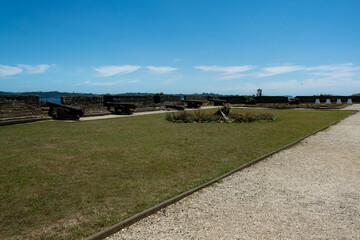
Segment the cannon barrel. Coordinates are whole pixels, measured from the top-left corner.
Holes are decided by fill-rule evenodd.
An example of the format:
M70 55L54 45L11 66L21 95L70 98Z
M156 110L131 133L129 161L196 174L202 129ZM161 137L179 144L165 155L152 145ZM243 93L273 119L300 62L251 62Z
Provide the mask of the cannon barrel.
M106 106L122 106L129 109L136 109L137 107L137 105L132 103L128 103L114 102L106 102Z
M114 113L119 114L124 114L122 113L128 114L132 114L132 110L136 109L137 107L138 106L132 103L128 103L114 102L106 102L107 109L110 110L111 107L114 107Z
M49 101L47 101L47 106L51 108L55 107L57 108L61 108L68 111L72 114L81 117L84 115L84 110L78 107L76 107L68 105L60 104Z

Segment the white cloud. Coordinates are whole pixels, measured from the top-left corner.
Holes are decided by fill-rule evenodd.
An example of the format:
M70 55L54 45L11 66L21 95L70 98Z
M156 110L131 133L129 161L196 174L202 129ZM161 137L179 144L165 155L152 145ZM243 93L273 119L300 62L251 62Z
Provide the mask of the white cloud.
M0 65L0 77L4 77L18 74L22 72L23 71L22 69L18 67L14 67L5 65Z
M201 70L205 72L211 72L209 71L215 72L219 72L220 74L218 80L228 80L241 78L247 76L249 76L249 74L239 74L243 72L249 71L256 68L256 66L249 65L235 66L230 66L226 67L213 65L214 66L196 66L193 68Z
M345 63L343 64L325 65L315 66L317 67L310 67L306 69L309 70L313 70L330 71L353 71L360 70L360 67L355 67L354 68L353 63Z
M50 68L50 65L45 64L35 65L18 64L17 66L25 70L26 73L33 74L39 74L44 72Z
M155 73L162 74L170 72L177 70L177 68L170 67L164 66L160 67L150 66L145 67L152 72Z
M344 88L352 87L356 88L360 87L360 80L346 79L340 79L318 78L308 78L310 79L305 79L301 81L297 80L282 81L276 82L267 83L265 87L268 89L279 89L283 90L294 89L302 89L315 90L319 91L319 93L325 89L327 89L331 88L336 91L336 90Z
M113 86L125 83L132 84L134 84L140 82L140 80L132 80L128 81L122 80L113 81L99 82L93 82L88 80L83 82L81 82L73 85L76 86L84 85L93 86Z
M87 81L75 84L74 86L84 85L95 86L112 86L117 85L124 82L123 80L117 80L119 81L115 81L101 82L95 82Z
M302 83L297 81L296 79L290 79L292 80L280 81L274 81L268 82L265 84L264 84L263 88L267 90L292 89L301 87Z
M291 65L268 67L262 69L263 71L256 74L257 77L266 77L271 76L288 73L298 71L305 71L312 75L322 76L335 78L350 77L354 75L353 71L354 72L360 70L360 67L354 67L352 63L346 63L342 64L328 65L323 65L312 67L307 67L295 65L291 66Z
M37 65L17 64L17 67L15 67L4 65L0 65L0 76L9 76L18 74L23 73L34 74L38 74L42 73L46 71L51 67L50 65L44 64ZM56 66L54 64L51 66Z
M310 73L310 74L316 76L321 76L327 79L349 79L354 76L359 75L358 71L360 70L360 67L354 67L352 63L344 63L346 64L328 65L323 65L315 67L310 67L306 69L311 72Z
M132 80L127 83L130 83L132 84L140 82L140 80Z
M95 71L98 72L100 76L108 77L111 76L116 75L121 73L125 74L126 73L130 73L135 71L141 68L140 66L132 65L124 65L120 66L102 66L98 68L94 68Z
M234 66L225 67L219 66L214 65L212 66L196 66L193 68L198 69L199 69L205 72L212 71L219 72L230 75L230 74L234 74L251 70L257 67L255 66L250 65Z
M221 80L227 80L236 79L244 77L249 76L249 74L224 74L218 79Z
M275 66L277 67L272 67L262 68L263 72L257 73L257 77L265 77L272 76L280 74L288 73L296 71L306 70L307 69L301 66Z

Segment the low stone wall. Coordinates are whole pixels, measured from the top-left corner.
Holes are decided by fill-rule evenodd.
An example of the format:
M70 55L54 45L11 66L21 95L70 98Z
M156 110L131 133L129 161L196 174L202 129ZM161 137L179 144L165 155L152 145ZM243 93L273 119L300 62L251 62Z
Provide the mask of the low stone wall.
M294 97L300 99L300 103L315 103L315 100L319 98L321 103L325 103L326 101L326 99L330 99L332 103L336 103L337 99L341 99L342 103L346 103L348 99L352 99L352 102L355 103L360 103L360 96L298 96Z
M245 104L245 103L247 99L246 97L242 96L223 96L219 98L223 100L224 100L228 103L233 104Z
M205 102L208 101L209 96L201 95L186 95L185 98L185 100L192 100L201 101Z
M31 95L0 95L0 125L3 125L17 123L34 121L41 120L49 118L45 112L43 112L39 104L39 96Z
M260 97L253 97L256 103L288 103L288 99L287 97L279 96L262 96ZM227 103L236 104L245 104L248 98L244 96L223 96L219 98L226 101Z
M103 97L97 96L64 96L62 97L61 98L61 103L67 105L75 106L83 109L85 113L84 115L86 116L103 115L111 113L104 107L104 101Z
M116 102L133 104L137 105L137 107L134 112L152 111L159 110L162 108L158 105L154 103L154 95L105 95L104 98L104 106L106 102Z
M288 97L280 96L262 96L260 97L256 97L254 98L256 103L288 103Z
M185 98L185 100L192 100L199 101L203 102L203 106L213 105L213 102L209 101L209 96L201 95L186 95Z
M154 103L161 107L165 107L167 105L183 105L182 101L181 100L181 96L179 95L153 95Z

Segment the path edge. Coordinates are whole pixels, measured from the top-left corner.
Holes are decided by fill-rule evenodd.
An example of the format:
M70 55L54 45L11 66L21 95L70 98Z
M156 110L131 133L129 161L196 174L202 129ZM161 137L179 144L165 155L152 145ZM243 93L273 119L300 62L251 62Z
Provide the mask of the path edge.
M357 113L357 111L352 114L344 118L334 122L301 138L276 150L273 151L253 160L218 177L203 184L180 194L176 196L164 201L133 216L124 220L89 237L85 238L85 240L101 240L119 231L124 228L129 226L149 216L174 203L179 201L184 198L221 180L237 172L247 168L275 154L281 151L291 147L299 143L305 139L319 132L323 131L332 126L340 122Z

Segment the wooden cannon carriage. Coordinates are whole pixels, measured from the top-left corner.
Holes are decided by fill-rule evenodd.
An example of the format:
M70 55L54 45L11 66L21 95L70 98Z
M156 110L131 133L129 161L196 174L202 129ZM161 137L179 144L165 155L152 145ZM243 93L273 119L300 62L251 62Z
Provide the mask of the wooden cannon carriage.
M214 103L214 106L223 106L226 102L226 100L214 98L209 98L209 102L210 101Z
M47 105L49 108L49 110L48 115L57 119L64 120L77 120L84 115L84 110L80 108L68 105L60 104L49 101L48 100Z
M166 104L165 107L170 109L183 110L186 108L182 105L170 104Z
M133 113L133 109L134 111L137 107L137 105L129 103L125 103L111 102L106 102L106 104L107 110L111 111L110 110L112 106L114 109L114 113L117 114L127 114L129 115Z
M203 102L198 100L182 100L182 102L187 104L187 108L200 108L202 106Z

